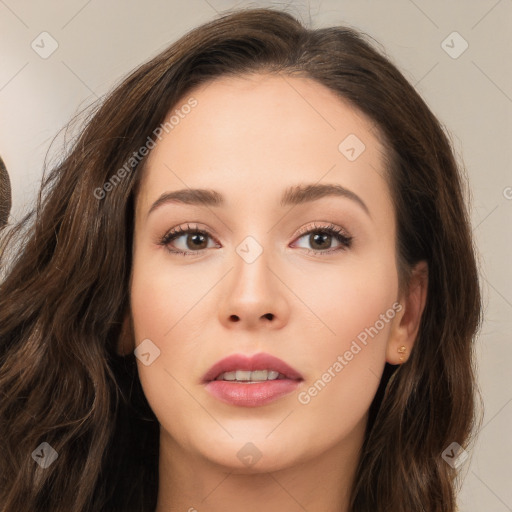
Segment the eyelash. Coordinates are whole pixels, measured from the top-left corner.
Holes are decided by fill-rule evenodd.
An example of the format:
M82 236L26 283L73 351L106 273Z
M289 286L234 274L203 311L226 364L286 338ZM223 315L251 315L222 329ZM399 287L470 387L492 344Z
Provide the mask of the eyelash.
M319 226L307 227L300 231L298 238L299 239L306 235L314 233L320 233L333 236L341 245L338 247L325 250L304 249L307 254L311 254L315 256L322 256L343 250L349 249L352 245L353 237L348 235L345 231L333 224ZM208 249L202 249L195 251L187 251L177 250L169 248L169 244L176 239L186 234L204 234L216 241L208 231L200 229L196 227L191 227L189 223L184 230L181 226L166 233L160 240L158 244L165 247L170 253L185 256L197 255Z

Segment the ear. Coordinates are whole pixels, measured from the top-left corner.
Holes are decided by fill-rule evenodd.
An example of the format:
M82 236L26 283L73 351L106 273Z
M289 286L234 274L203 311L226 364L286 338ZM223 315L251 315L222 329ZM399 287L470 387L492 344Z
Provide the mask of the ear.
M128 310L125 314L120 334L118 340L117 339L116 351L119 355L124 356L128 355L135 350L133 332L131 317L130 313Z
M422 315L426 302L428 283L428 266L426 261L421 261L413 268L408 288L399 301L402 307L393 320L386 350L386 361L393 365L403 364L409 357L418 333ZM403 360L399 359L403 356Z

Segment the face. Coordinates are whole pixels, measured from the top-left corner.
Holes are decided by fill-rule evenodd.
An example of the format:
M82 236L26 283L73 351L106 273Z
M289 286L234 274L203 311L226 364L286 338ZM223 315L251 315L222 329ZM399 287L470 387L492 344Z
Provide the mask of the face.
M367 413L379 383L400 306L395 251L395 219L389 188L384 178L383 149L371 121L321 84L306 78L254 75L219 79L195 90L172 109L181 113L173 129L163 134L150 154L136 202L131 292L131 314L140 380L149 403L160 423L163 442L182 453L241 471L267 471L292 466L350 444L364 429ZM191 192L191 188L215 191L212 200ZM241 356L221 367L213 365L232 355ZM203 382L212 367L210 379L220 376L223 381ZM278 381L254 382L274 375L279 372ZM170 194L181 190L188 192L187 196Z

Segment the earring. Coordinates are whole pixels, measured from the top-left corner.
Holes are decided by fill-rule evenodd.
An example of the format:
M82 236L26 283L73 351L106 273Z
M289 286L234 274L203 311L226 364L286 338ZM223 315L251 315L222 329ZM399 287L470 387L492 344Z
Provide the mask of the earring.
M405 359L404 353L405 354L407 350L405 346L403 345L397 349L397 351L400 355L399 361L400 360L402 363Z

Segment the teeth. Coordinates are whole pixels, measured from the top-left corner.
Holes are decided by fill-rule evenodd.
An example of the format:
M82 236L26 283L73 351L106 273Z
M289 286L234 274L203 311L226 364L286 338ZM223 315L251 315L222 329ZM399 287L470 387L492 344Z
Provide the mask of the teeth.
M266 370L259 370L261 371L256 371L250 372L252 381L253 380L257 380L260 381L267 380L268 376L268 371Z
M241 381L250 381L252 372L250 371L245 371L237 370L236 373L236 380Z
M216 380L234 381L247 382L261 382L269 380L275 380L279 378L286 378L285 376L276 371L272 370L261 370L253 371L238 370L230 372L225 372L219 375Z

